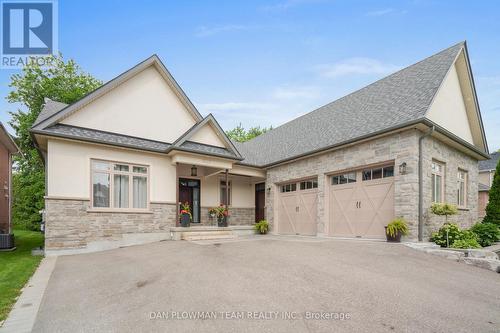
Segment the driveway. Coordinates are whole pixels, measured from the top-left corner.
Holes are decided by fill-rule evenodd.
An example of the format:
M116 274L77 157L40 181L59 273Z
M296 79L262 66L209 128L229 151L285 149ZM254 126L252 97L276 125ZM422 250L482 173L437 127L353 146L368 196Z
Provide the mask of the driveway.
M81 332L98 331L121 332L135 331L204 332L332 332L500 332L500 274L422 253L398 244L361 241L327 240L293 237L269 237L264 239L229 242L218 244L169 241L90 254L59 257L46 291L34 327L34 332ZM186 316L197 316L205 319L185 319Z

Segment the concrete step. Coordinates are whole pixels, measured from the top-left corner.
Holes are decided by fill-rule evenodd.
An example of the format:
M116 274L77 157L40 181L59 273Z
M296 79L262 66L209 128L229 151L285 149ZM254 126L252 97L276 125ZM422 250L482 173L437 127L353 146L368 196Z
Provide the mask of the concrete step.
M183 235L182 235L181 239L190 241L201 240L208 240L229 239L233 239L237 238L237 236L233 234L213 234L196 235L192 235L192 233L187 233Z

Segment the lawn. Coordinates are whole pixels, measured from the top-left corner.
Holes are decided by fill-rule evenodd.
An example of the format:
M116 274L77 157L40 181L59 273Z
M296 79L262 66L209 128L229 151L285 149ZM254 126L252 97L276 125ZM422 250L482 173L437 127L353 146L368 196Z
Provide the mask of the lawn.
M23 230L14 230L16 246L17 250L10 252L0 252L0 322L5 320L21 289L32 275L41 261L42 256L32 256L30 251L34 248L43 245L43 236L40 232L36 232Z

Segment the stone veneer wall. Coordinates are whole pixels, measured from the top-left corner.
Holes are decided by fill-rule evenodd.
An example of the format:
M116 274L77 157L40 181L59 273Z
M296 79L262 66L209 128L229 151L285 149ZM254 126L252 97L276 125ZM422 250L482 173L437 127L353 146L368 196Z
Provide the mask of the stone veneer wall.
M176 204L158 203L151 203L151 213L88 212L90 200L66 200L45 198L46 215L45 246L47 250L79 248L86 247L90 242L122 239L124 234L150 233L164 233L169 232L169 228L175 226Z
M266 193L266 216L272 228L274 227L274 205L277 195L278 188L275 183L307 177L318 176L318 208L317 212L318 228L318 235L327 235L328 212L325 202L328 198L328 178L325 174L369 164L393 160L395 165L395 173L394 177L395 195L394 204L396 217L403 217L408 221L410 230L409 239L417 239L418 233L418 141L422 133L415 129L410 129L391 135L356 144L351 146L279 166L267 170L266 188L271 187L271 193ZM451 147L433 138L424 139L424 162L423 166L424 188L424 205L426 213L424 217L424 236L428 236L444 223L444 218L432 216L428 213L431 202L431 159L436 159L446 164L445 189L447 202L456 203L457 170L460 168L468 171L468 210L462 210L459 215L452 217L450 221L457 222L463 227L469 227L477 218L478 161ZM403 175L399 174L398 166L403 162L407 162L407 173Z
M426 208L424 216L424 237L429 237L431 233L438 230L445 221L445 217L437 216L431 213L428 208L432 205L431 178L431 164L434 159L445 164L445 181L444 186L445 190L444 197L447 203L457 204L457 177L458 169L466 170L468 175L467 188L467 209L459 209L459 214L448 217L448 222L456 223L462 228L467 228L473 225L478 219L478 162L477 160L434 138L426 138L424 141L423 152L424 154L423 167L424 208Z
M235 208L229 207L230 216L229 225L253 225L255 222L255 208ZM208 212L211 207L201 207L201 225L215 225L217 222L215 218L212 222L209 217Z

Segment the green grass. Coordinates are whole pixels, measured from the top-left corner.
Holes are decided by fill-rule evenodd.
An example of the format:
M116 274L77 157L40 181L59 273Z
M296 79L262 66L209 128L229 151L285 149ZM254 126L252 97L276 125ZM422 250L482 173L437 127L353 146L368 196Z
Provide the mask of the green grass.
M38 266L42 258L41 256L31 256L32 249L43 245L43 233L23 230L14 230L16 250L11 252L0 252L0 321L5 320L17 297L20 293L20 291L32 275Z

